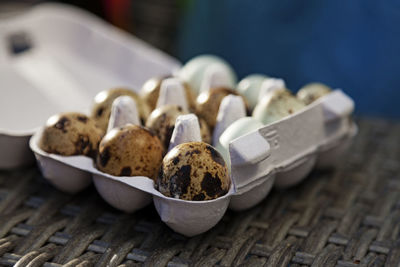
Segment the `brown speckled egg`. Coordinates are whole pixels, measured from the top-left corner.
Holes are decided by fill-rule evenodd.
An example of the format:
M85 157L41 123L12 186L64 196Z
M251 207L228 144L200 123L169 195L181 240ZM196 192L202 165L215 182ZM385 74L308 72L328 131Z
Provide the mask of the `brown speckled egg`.
M145 100L151 109L153 111L156 107L157 101L159 96L161 84L164 79L170 78L173 76L166 76L168 77L157 78L153 78L145 82L146 83L142 86L141 93L142 98ZM182 82L185 91L187 103L190 110L194 110L196 105L195 98L193 93L188 83L184 82Z
M197 201L214 199L224 195L229 191L230 184L230 180L225 162L222 156L211 146L203 142L190 142L181 144L172 149L164 158L162 163L156 183L156 188L165 196L187 200L193 200Z
M94 120L81 113L70 112L68 113L60 113L49 118L43 131L39 145L45 152L67 156L76 155L84 155L94 157L96 153L98 145L102 136L102 129L97 128Z
M158 137L164 146L165 150L167 150L169 145L172 134L175 126L176 118L180 115L186 114L180 106L172 105L167 105L156 109L151 113L146 123L146 127L152 129Z
M198 115L203 118L207 123L210 129L213 129L215 126L219 108L220 104L225 96L230 95L228 94L241 95L236 92L230 89L222 87L217 87L219 88L214 88L204 92L200 94L197 98L197 108L196 110ZM248 110L248 106L246 101L244 97L242 97L244 101L246 106L246 110Z
M160 166L162 160L163 150L162 145L158 137L149 130L141 126L133 125L126 125L120 128L116 128L108 132L100 142L99 151L96 161L96 166L101 171L116 176L145 176L154 179Z
M142 123L146 121L147 118L150 113L150 109L145 101L136 93L131 90L123 88L114 89L103 91L99 93L95 96L94 101L92 108L91 117L94 118L98 126L104 131L106 131L108 124L109 118L111 113L111 109L113 101L120 96L128 96L132 97L135 101L139 114Z
M297 93L297 97L307 105L313 102L317 99L321 97L330 93L331 92L331 88L321 83L310 83L301 88Z

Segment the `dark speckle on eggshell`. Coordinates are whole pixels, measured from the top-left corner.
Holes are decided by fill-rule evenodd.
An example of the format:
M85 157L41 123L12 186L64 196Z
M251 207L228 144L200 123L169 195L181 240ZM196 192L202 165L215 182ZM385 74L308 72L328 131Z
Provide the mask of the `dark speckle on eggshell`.
M68 156L75 155L83 155L93 157L96 155L97 149L102 135L102 131L96 125L95 121L82 113L74 112L69 112L65 113L57 114L49 118L43 131L40 142L40 146L45 152Z
M190 178L191 166L189 165L185 165L180 168L171 178L170 189L171 192L174 192L174 195L178 195L185 194L188 192L188 188L190 185Z
M76 154L84 154L84 151L87 149L92 150L90 142L88 136L84 135L79 135L78 140L75 144L76 152Z
M175 126L176 118L180 115L186 114L179 106L173 105L167 105L156 109L151 113L146 123L146 127L153 130L158 137L162 143L165 149L168 149L171 137Z
M56 128L63 131L65 133L68 131L65 128L68 123L69 123L69 119L63 116L63 118L62 116L54 126Z
M96 159L96 167L101 171L116 176L145 176L154 179L156 176L162 161L163 150L162 145L158 137L152 135L146 128L136 125L129 124L119 128L115 128L106 134L100 143L99 148L99 154Z
M202 193L200 193L196 195L193 197L194 202L195 201L201 201L205 199L205 195Z
M202 189L211 197L213 197L220 193L222 191L221 186L221 182L217 174L216 175L214 178L211 174L212 173L206 172L202 181L201 184Z
M179 162L179 157L175 157L173 160L174 165L177 165Z
M86 123L88 119L86 116L77 116L77 119L83 123Z
M99 158L100 156L100 163L103 167L106 166L110 158L110 156L109 147L107 147L100 153Z
M208 145L207 148L210 153L211 156L214 161L219 164L223 166L225 166L226 163L225 162L223 158L212 146Z
M130 176L131 174L131 169L128 165L127 167L122 168L120 175L121 176Z
M214 199L224 195L229 191L230 181L226 165L217 151L210 152L210 150L216 150L204 142L191 142L181 144L172 149L164 158L156 183L159 191L166 196L188 200L198 201Z
M103 114L104 109L105 108L101 107L97 109L96 113L96 117L101 117L102 113Z

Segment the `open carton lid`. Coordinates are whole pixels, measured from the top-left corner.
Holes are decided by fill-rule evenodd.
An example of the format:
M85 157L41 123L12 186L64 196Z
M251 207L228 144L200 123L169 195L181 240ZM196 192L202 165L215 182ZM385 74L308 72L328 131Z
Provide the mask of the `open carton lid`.
M117 86L126 86L137 90L148 79L154 76L170 74L181 66L178 61L138 39L110 25L87 12L74 7L60 4L42 4L19 16L0 20L0 77L0 85L7 97L1 97L0 108L1 114L9 114L0 123L0 133L11 135L31 135L50 115L63 111L77 110L84 111L89 107L95 94L101 91ZM26 35L26 50L15 52L16 45L14 40L16 35Z
M169 75L180 68L181 64L177 60L154 48L142 41L116 28L87 12L71 6L60 4L41 4L18 16L7 18L0 20L0 78L0 85L3 95L0 99L0 114L8 114L0 119L0 138L10 137L19 138L30 137L51 115L61 112L74 110L83 112L88 111L94 97L98 92L118 86L123 86L134 89L139 89L146 80L154 76ZM24 156L11 157L13 162L8 162L7 157L0 152L0 168L13 167L24 164ZM21 146L12 150L22 155L30 153L26 142L17 142Z

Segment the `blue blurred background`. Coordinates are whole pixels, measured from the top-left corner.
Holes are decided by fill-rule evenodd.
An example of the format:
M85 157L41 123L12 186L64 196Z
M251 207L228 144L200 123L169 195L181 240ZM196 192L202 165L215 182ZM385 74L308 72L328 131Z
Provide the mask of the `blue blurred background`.
M356 100L356 114L400 118L400 51L400 0L371 0L331 1L310 0L306 1L280 0L120 0L83 1L77 0L58 0L62 2L79 6L105 19L116 26L128 31L157 47L177 57L183 62L197 55L207 53L219 55L231 63L240 78L252 73L261 73L285 79L289 89L296 91L304 84L314 81L320 81L334 88L341 88ZM0 14L15 5L17 9L48 1L44 0L0 0Z
M204 53L213 53L221 56L230 62L240 77L253 73L264 73L272 76L284 78L289 88L295 91L308 82L319 81L335 88L341 88L356 100L356 113L361 114L400 118L400 28L400 1L396 0L376 1L372 0L328 1L311 0L307 1L273 0L220 0L215 0L192 1L187 8L181 22L179 38L177 42L177 55L183 62L196 55Z

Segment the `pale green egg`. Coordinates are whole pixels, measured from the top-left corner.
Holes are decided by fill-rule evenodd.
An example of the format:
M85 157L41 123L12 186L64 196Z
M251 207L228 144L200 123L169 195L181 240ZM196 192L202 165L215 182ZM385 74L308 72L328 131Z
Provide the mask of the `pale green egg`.
M230 142L244 135L254 131L262 127L264 125L253 117L245 117L239 119L230 125L222 134L219 139L219 141L216 145L216 149L220 152L228 166L228 170L230 170L230 165L229 144Z
M264 81L269 78L268 76L260 74L251 74L242 79L238 84L236 88L237 91L243 95L244 95L247 100L249 104L250 109L253 110L257 103L261 86Z
M217 65L226 72L228 79L228 87L233 88L235 87L237 80L235 72L232 68L226 61L219 57L212 55L201 55L191 59L178 71L177 76L188 83L191 87L194 93L197 95L200 93L201 85L203 81L206 71L208 67Z

